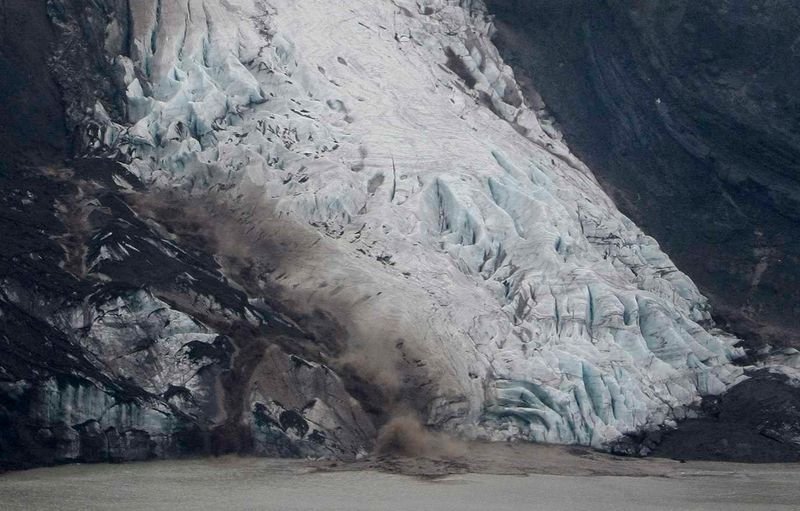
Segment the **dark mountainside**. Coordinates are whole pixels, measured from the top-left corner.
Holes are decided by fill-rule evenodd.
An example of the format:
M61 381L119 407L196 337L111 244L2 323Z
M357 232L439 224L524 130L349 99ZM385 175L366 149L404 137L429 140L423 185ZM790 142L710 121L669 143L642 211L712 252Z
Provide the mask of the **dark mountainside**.
M800 97L800 7L793 1L668 0L656 2L616 0L487 0L499 31L494 40L524 87L529 102L559 127L571 148L586 162L623 212L655 238L711 299L714 315L722 327L742 337L752 352L765 345L800 348L797 318L800 314ZM760 373L718 400L705 403L700 418L687 421L655 451L660 454L685 459L779 460L796 459L797 421L800 392L783 384L783 377ZM655 449L660 436L631 441L637 446L619 445L621 451L638 450L642 444Z
M26 2L12 1L0 4L0 98L0 115L3 121L0 125L0 159L6 166L1 171L6 170L13 162L36 160L53 160L65 156L67 141L66 122L64 118L59 88L48 71L47 63L55 36L48 19L44 2Z
M529 101L553 116L571 147L590 167L624 213L660 242L670 256L709 296L721 326L753 342L784 346L800 346L796 319L800 314L800 93L796 85L800 82L800 6L791 0L742 2L726 0L637 2L622 0L491 0L487 2L499 28L495 41L526 87Z

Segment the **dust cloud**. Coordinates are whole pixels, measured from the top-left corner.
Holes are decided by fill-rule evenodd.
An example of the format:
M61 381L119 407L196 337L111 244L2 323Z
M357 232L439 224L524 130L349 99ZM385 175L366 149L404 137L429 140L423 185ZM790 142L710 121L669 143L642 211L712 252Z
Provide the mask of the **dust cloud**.
M408 411L396 415L387 422L379 431L375 450L377 455L384 455L417 458L425 457L432 458L443 458L447 459L460 457L466 455L466 444L457 440L442 432L434 431L425 427L415 413Z
M198 197L176 191L129 196L129 202L137 212L167 226L171 232L166 234L203 246L215 255L225 274L253 296L272 297L273 304L281 308L304 330L315 333L320 361L332 367L350 386L366 409L371 410L379 430L374 454L410 457L455 457L465 452L462 444L442 433L429 430L420 418L420 412L426 408L432 388L423 388L418 382L428 380L409 360L424 360L426 354L416 352L414 342L405 342L402 322L384 321L379 325L350 320L352 305L338 297L315 294L313 303L296 290L278 282L281 275L298 271L313 276L325 242L318 234L276 214L271 204L264 200L264 191L255 187L235 196L225 192Z

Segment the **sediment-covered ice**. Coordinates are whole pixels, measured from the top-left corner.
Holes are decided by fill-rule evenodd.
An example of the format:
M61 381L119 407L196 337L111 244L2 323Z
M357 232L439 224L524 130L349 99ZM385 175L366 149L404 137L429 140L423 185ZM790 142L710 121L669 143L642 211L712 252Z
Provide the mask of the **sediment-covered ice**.
M213 193L254 226L251 235L240 240L257 259L261 235L283 240L282 255L271 269L271 288L300 311L321 311L337 319L347 336L348 353L333 363L380 384L393 399L423 410L428 423L475 436L600 445L626 432L671 422L702 395L720 393L742 376L729 362L738 352L729 338L705 330L710 321L706 300L652 240L622 215L552 129L541 125L525 103L512 73L490 42L491 28L478 1L342 0L129 0L129 9L110 13L105 43L126 108L125 118L113 119L99 101L86 121L86 149L125 160L130 171L154 188L179 188L198 198Z

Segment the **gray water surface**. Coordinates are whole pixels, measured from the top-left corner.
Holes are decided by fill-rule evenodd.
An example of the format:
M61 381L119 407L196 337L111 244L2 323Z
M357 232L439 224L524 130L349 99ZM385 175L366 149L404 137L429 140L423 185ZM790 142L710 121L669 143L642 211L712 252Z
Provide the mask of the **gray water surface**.
M460 510L644 511L653 510L800 510L800 488L796 466L735 466L729 471L723 465L711 470L690 470L667 477L563 476L546 475L508 476L477 474L456 475L434 480L370 471L317 472L304 463L279 460L225 458L213 460L167 461L121 465L101 465L67 466L12 473L0 477L0 509L5 511L26 510L223 510L227 511L244 510L379 510Z

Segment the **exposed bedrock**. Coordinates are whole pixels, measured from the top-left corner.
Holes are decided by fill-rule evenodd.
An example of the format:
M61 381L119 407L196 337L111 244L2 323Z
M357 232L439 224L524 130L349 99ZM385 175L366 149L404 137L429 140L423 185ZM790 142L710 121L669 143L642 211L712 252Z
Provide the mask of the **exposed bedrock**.
M46 12L46 2L29 2L22 0L10 0L0 5L0 104L0 117L3 121L0 125L0 172L14 160L31 161L63 156L68 148L65 118L61 104L62 98L56 81L49 72L47 66L55 41L55 34Z
M798 379L776 372L762 370L754 372L748 380L734 387L722 396L708 399L700 410L700 415L681 424L677 430L667 432L655 442L650 445L655 455L686 460L717 460L747 462L800 462L800 387Z
M545 117L555 121L572 149L587 163L623 212L654 237L710 298L720 324L754 344L793 345L800 343L796 320L800 312L800 98L796 85L800 79L800 51L797 36L800 25L800 7L793 1L668 0L656 2L635 2L624 0L486 0L498 28L495 39L505 60L515 69L528 101Z

